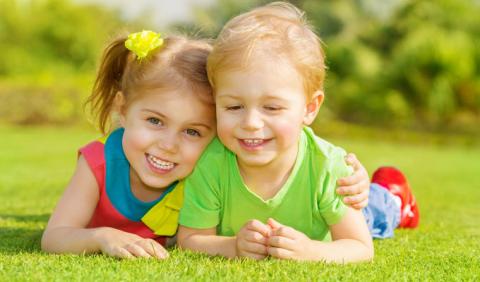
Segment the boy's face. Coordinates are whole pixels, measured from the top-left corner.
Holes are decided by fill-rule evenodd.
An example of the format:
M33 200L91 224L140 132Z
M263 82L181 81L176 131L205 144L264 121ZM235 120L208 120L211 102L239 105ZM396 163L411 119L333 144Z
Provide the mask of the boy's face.
M123 138L123 149L132 169L131 174L133 182L148 188L157 189L166 187L175 181L183 178L190 174L196 162L205 148L215 135L215 114L213 105L208 105L201 101L189 90L179 88L175 90L168 90L154 91L144 94L137 99L131 102L121 114L121 122L125 130Z
M223 144L237 155L240 166L254 167L263 166L284 161L294 161L297 153L299 137L304 123L309 123L306 119L307 113L307 99L301 77L294 67L288 63L257 56L246 69L220 71L215 76L216 87L215 91L217 120L217 133Z

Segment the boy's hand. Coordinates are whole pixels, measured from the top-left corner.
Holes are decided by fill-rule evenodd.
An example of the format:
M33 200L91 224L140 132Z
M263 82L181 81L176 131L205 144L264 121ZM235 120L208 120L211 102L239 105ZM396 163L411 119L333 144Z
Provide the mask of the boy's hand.
M257 220L251 220L246 223L236 235L236 248L238 257L247 257L252 258L257 260L264 259L268 255L266 246L267 242L267 237L270 235L271 231L270 227Z
M133 258L137 257L150 258L164 259L168 257L168 252L156 241L152 239L146 239L136 235L112 228L102 228L99 232L98 239L102 253L112 256L122 258Z
M370 183L367 171L366 170L353 153L349 153L345 158L347 164L353 167L354 171L352 175L347 177L342 178L337 181L337 185L339 186L336 191L340 195L344 195L344 203L356 209L362 209L368 205L368 200Z
M268 220L268 224L272 229L272 235L268 239L268 254L274 257L282 259L308 260L310 256L311 246L312 241L303 233L294 229L291 227L283 225L271 218Z

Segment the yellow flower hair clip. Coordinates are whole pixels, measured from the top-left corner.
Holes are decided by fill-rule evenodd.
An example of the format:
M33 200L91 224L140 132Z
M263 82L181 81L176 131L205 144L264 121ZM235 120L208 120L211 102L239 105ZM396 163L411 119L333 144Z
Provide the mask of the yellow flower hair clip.
M151 31L147 31L146 30L139 32L130 34L125 42L125 47L130 50L136 54L138 60L141 60L148 56L151 51L163 45L164 40L161 38L161 34Z

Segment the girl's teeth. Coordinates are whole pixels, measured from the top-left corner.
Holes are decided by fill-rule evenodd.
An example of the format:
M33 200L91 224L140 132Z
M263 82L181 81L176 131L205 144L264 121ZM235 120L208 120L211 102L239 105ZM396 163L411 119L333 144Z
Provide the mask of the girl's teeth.
M151 155L148 155L148 158L154 167L164 170L168 170L173 169L173 168L175 165L174 163L166 161L161 160Z

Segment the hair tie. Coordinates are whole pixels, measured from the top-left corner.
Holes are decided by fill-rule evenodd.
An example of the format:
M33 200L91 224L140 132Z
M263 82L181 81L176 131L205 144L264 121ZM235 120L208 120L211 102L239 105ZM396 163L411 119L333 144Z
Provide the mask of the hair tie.
M143 30L143 31L135 33L130 34L125 42L125 47L133 52L136 56L138 60L141 60L148 56L151 51L163 45L164 40L161 38L161 34L150 31Z

